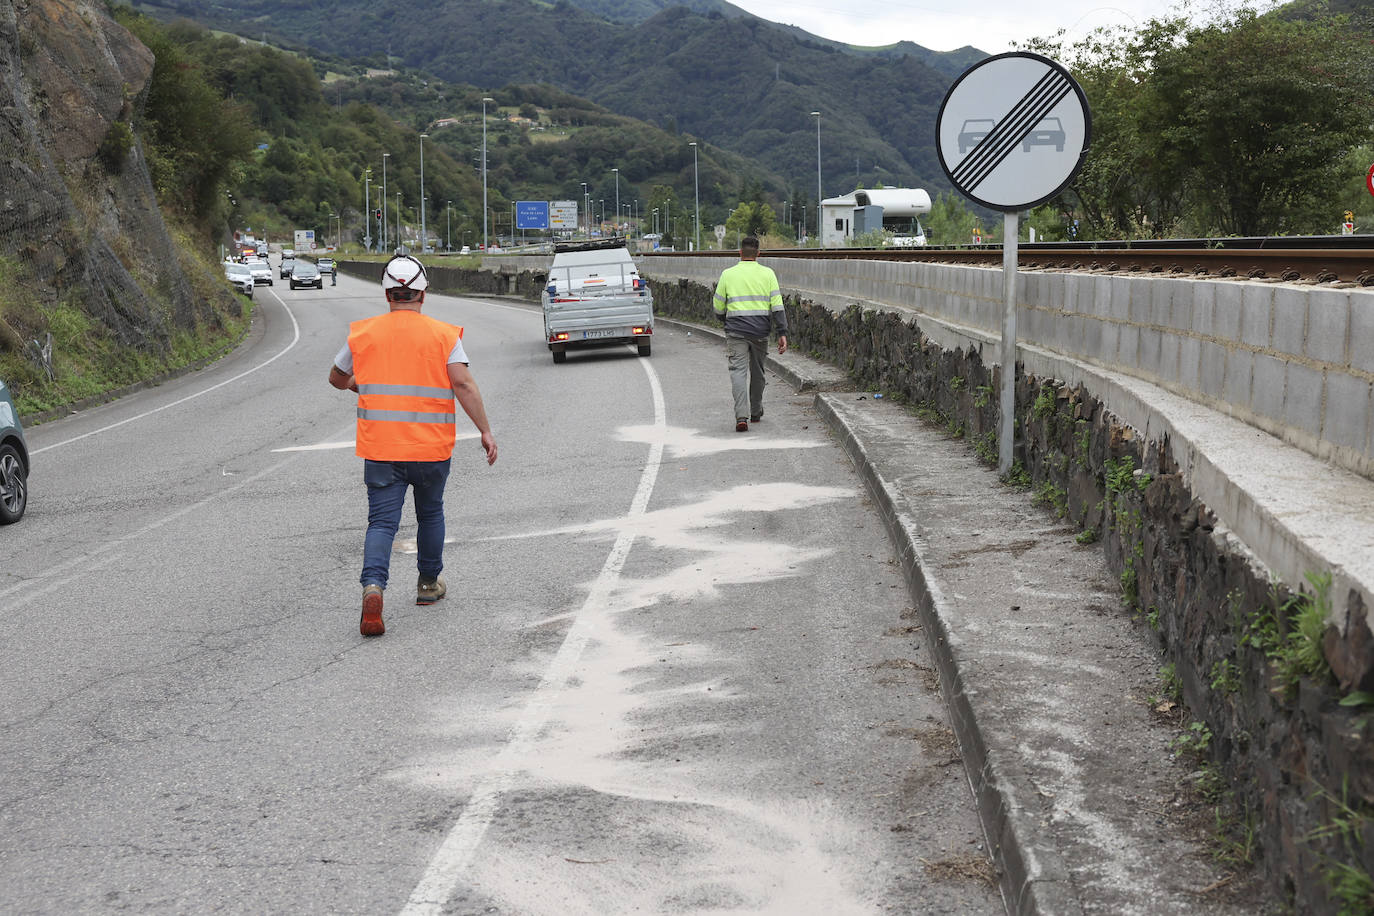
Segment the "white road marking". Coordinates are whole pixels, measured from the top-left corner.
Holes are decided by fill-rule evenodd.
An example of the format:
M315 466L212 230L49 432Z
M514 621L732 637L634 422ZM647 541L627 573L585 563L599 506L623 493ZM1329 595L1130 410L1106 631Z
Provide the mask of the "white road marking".
M132 544L139 544L150 533L176 520L196 512L208 505L275 474L294 459L287 458L258 472L238 483L216 492L122 536L102 543L89 552L60 563L42 572L39 577L18 582L8 588L0 589L0 613L8 613L18 610L21 606L58 590L79 578L109 566L121 558L120 548ZM4 603L17 592L24 592L16 601Z
M437 851L401 912L407 916L440 913L463 874L467 871L504 795L512 788L521 767L520 762L532 751L550 714L596 630L596 619L603 615L588 612L609 605L636 535L636 525L626 525L621 531L562 644L509 734L508 742L478 782L461 816ZM638 361L648 377L654 406L654 425L660 432L660 438L653 442L626 520L634 520L644 515L656 481L664 448L662 434L666 429L666 411L663 393L655 371L646 359Z
M650 427L632 426L623 428L618 432L622 441L639 442L664 441L673 457L696 457L729 451L813 448L828 444L824 439L771 438L756 432L746 435L736 433L723 437L708 436L695 429L673 427L668 429L665 434Z
M239 380L271 364L295 347L300 339L300 328L295 316L281 298L272 292L273 296L286 312L293 325L293 338L285 348L265 361L231 378L195 393L143 413L77 436L33 450L32 454L38 454L101 434L195 399Z
M355 448L356 442L350 439L345 441L325 442L310 445L286 447L273 449L272 453L299 452L350 449ZM455 441L462 441L472 439L480 439L480 433L469 433L457 435Z

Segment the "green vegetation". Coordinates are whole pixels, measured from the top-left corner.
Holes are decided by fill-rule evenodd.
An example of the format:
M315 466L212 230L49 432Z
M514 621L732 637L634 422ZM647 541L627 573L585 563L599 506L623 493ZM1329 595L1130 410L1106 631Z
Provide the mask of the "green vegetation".
M1187 756L1200 762L1205 760L1210 747L1211 740L1213 736L1210 727L1204 722L1195 721L1190 723L1183 733L1173 739L1170 745L1175 757Z
M255 131L247 110L230 100L185 42L186 26L176 30L166 29L146 18L133 14L126 8L116 8L113 15L155 53L156 59L141 117L135 123L158 197L165 216L194 226L207 242L217 241L231 209L226 194L234 178L248 164ZM117 148L121 141L106 137L107 144Z
M1210 685L1212 689L1218 690L1227 695L1236 693L1240 688L1240 673L1238 667L1228 658L1215 662L1212 667Z
M1311 590L1294 595L1281 603L1272 595L1270 603L1277 611L1268 606L1251 617L1242 635L1242 643L1263 654L1271 662L1279 689L1291 693L1300 678L1306 676L1323 681L1331 679L1331 671L1323 650L1323 638L1331 608L1330 596L1331 574L1309 572L1304 576Z

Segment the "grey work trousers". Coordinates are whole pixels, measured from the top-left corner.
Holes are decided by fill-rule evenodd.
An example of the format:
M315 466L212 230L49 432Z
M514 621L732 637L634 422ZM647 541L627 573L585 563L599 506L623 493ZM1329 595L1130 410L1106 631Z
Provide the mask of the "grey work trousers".
M726 350L734 404L734 415L736 419L761 417L763 413L762 398L766 382L765 373L765 359L768 341L767 337L756 338L726 337Z

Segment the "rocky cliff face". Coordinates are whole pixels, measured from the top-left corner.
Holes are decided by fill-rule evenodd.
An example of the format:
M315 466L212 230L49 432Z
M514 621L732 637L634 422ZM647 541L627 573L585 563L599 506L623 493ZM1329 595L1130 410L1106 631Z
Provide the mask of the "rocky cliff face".
M173 328L190 328L214 313L209 303L196 300L186 276L195 266L184 263L165 227L133 129L154 63L153 54L108 15L100 0L17 0L0 5L0 352L20 350L29 358L37 352L30 342L45 335L57 306L74 307L90 319L87 331L113 344L157 355L166 354Z

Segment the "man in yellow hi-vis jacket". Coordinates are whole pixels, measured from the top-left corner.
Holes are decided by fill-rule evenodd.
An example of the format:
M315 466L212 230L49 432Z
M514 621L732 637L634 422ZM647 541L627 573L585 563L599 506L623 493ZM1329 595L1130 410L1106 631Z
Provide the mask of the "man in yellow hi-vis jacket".
M714 313L723 318L737 432L747 432L749 422L759 422L763 415L762 397L766 382L764 364L768 338L774 326L778 332L778 354L784 354L787 348L787 322L778 280L771 269L757 263L759 240L747 235L740 242L740 262L724 271L717 284L713 299Z

